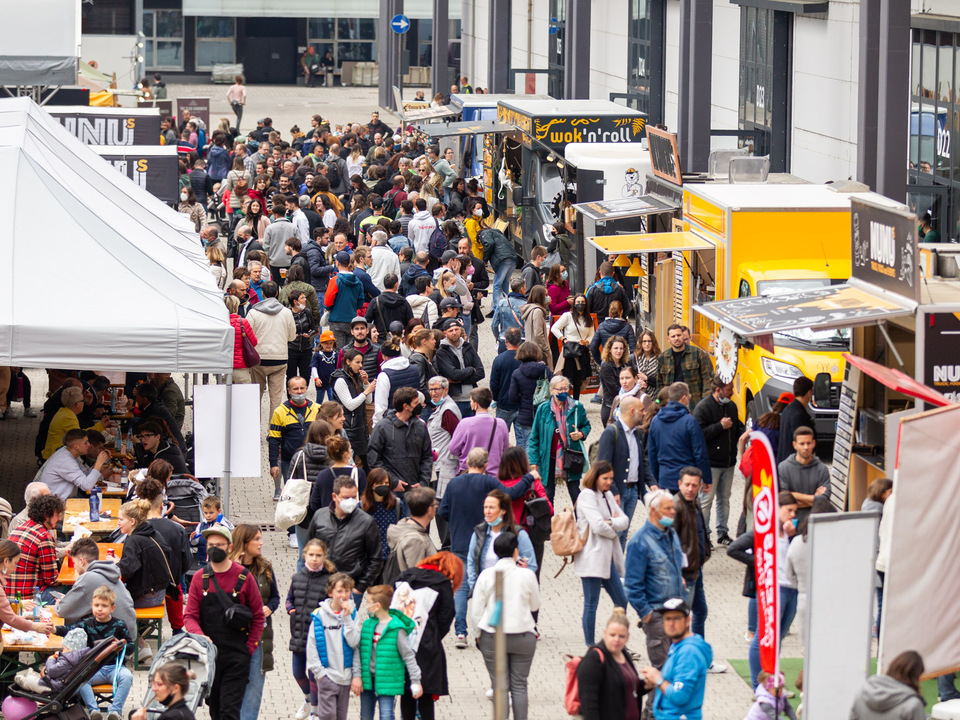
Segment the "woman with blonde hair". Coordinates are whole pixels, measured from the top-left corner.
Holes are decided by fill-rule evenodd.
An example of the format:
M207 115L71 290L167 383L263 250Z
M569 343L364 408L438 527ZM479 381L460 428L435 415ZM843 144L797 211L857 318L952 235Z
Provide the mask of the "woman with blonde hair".
M209 269L214 278L217 285L221 290L225 290L228 274L225 265L225 258L221 249L217 245L206 247L205 253L209 263Z

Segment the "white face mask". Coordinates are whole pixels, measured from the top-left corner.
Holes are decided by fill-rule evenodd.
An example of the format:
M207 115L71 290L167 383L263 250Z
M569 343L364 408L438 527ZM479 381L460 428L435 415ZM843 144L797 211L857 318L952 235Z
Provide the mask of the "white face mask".
M188 194L184 192L180 194L181 201L186 202L188 199Z
M340 500L340 510L344 513L350 515L357 508L358 504L358 500L355 498L345 498Z
M474 210L473 214L477 217L481 217L483 214L482 208L478 208Z

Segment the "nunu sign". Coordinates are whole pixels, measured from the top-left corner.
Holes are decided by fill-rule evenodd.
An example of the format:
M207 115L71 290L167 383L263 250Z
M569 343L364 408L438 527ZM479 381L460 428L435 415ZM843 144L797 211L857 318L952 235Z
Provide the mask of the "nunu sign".
M904 208L885 206L857 198L851 200L851 228L853 277L912 300L917 301L918 286L916 217Z
M51 114L73 135L86 145L105 146L158 145L160 136L160 120L157 110L139 112L131 111L118 113L109 111L114 109L80 108L70 108L66 110L51 109Z

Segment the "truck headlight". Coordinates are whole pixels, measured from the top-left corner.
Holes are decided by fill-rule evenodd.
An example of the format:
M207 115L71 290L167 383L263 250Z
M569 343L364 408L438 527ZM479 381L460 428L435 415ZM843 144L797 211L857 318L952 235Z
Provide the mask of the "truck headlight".
M764 371L768 376L784 380L790 381L803 376L802 371L794 365L768 357L762 357L762 367Z

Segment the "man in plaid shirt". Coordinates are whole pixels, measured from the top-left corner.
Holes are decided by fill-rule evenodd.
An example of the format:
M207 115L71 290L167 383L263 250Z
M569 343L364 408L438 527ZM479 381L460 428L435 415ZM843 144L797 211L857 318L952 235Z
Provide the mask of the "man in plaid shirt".
M56 583L58 572L56 552L56 526L62 520L64 511L64 501L56 495L41 495L33 499L27 507L28 520L16 529L9 537L21 550L20 559L6 586L7 598L14 599L18 594L25 599L33 598L35 588L39 587L43 594L42 599L46 602L52 602L53 598L48 595L48 588Z

